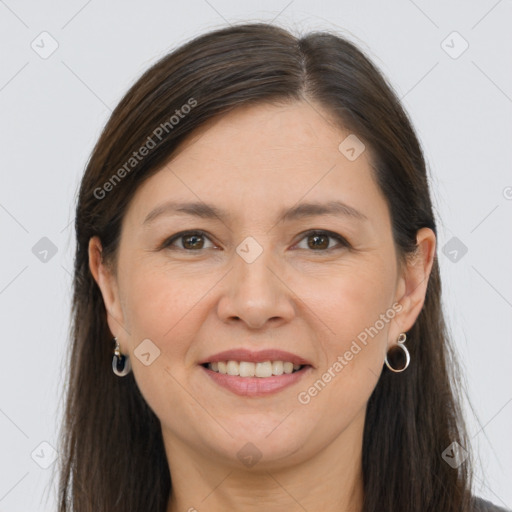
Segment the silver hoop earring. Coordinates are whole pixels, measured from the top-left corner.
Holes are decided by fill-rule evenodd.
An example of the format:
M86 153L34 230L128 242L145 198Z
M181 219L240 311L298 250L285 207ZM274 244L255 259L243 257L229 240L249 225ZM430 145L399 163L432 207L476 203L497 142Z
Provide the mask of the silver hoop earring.
M408 350L404 343L406 340L406 333L401 333L397 340L397 344L389 350L385 358L385 363L389 370L393 372L398 373L402 372L409 366L410 360L410 355ZM402 350L405 357L405 363L403 367L398 369L392 367L389 363L388 359L388 355L391 351L395 351L398 348Z
M129 356L122 355L120 351L120 347L116 337L115 336L114 341L116 344L114 351L114 354L112 362L112 367L113 371L117 376L122 377L126 376L131 370L131 364Z

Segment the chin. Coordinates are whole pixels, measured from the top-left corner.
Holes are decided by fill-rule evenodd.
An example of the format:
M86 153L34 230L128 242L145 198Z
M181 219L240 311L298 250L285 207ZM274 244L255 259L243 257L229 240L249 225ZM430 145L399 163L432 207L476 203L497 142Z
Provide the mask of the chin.
M248 418L242 417L235 423L230 424L227 429L233 437L223 436L224 443L211 446L212 450L217 452L219 456L229 464L235 466L239 469L244 466L253 470L264 470L277 469L296 464L302 459L308 459L303 449L307 439L304 431L296 432L289 425L286 429L283 420L287 414L281 414L278 418L274 415L255 414ZM204 440L211 445L211 437Z

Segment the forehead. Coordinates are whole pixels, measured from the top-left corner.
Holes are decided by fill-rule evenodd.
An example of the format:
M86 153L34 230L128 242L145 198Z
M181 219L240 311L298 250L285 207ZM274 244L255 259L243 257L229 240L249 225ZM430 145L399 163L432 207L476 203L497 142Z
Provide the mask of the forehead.
M281 211L283 206L292 206L300 201L330 201L347 199L346 203L358 204L357 210L378 205L379 195L371 170L372 162L369 147L352 162L339 149L340 144L351 134L335 123L319 105L303 101L277 105L261 104L238 108L201 126L182 142L167 164L139 187L129 209L141 223L155 204L168 200L215 202L243 216L257 212L262 214L274 208Z
M273 152L274 159L277 151L307 153L305 150L315 147L337 149L340 136L350 134L342 128L326 110L318 104L310 101L288 101L276 104L268 103L241 106L223 115L210 120L196 130L180 144L173 160L177 161L181 153L195 145L195 151L201 150L226 153L227 149L238 154L243 153L255 161L260 162L265 161L266 153L262 149Z

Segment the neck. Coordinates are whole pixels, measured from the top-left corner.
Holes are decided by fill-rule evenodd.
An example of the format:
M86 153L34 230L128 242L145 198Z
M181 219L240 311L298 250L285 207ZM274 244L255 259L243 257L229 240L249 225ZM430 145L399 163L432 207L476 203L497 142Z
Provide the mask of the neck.
M172 482L172 489L167 512L196 511L219 512L229 510L280 512L286 509L328 512L332 511L361 512L363 500L362 459L362 429L358 420L344 432L312 457L302 463L287 467L258 469L258 463L250 469L240 470L239 465L216 462L197 453L169 436L164 435Z

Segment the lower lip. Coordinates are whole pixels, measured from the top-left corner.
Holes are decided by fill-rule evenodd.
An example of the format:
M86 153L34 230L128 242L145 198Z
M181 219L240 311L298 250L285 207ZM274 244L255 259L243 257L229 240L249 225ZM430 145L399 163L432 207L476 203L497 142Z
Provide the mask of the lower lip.
M300 380L311 368L310 366L304 366L301 370L288 374L261 378L259 377L247 377L233 376L226 374L222 374L201 366L201 367L211 379L219 385L238 395L242 396L253 397L264 396L276 393L292 385Z

